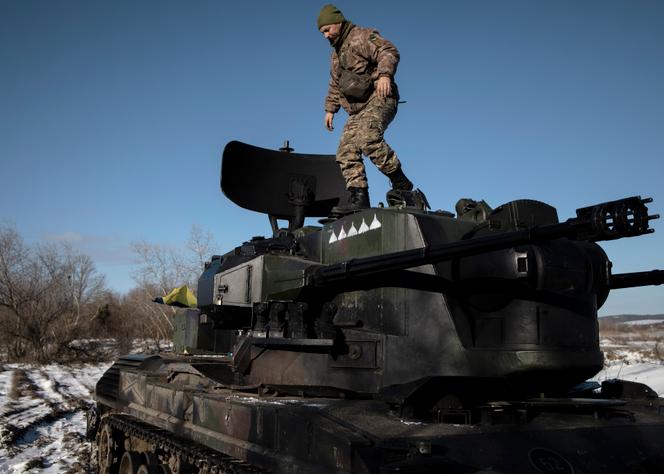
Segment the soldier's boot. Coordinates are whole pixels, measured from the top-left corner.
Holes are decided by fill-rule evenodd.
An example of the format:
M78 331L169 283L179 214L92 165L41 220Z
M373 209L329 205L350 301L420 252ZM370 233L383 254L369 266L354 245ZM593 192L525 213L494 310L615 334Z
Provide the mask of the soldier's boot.
M412 182L407 178L400 167L392 173L386 175L391 181L392 190L397 190L412 191L414 186Z
M351 195L347 204L333 207L331 211L332 214L341 215L349 214L370 207L370 201L368 192L368 188L348 187Z

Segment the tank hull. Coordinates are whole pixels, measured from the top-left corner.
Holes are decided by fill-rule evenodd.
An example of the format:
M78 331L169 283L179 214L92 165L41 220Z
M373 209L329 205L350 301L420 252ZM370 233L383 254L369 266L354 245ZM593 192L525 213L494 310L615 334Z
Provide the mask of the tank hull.
M410 418L395 412L387 402L376 399L352 400L340 398L280 396L274 393L252 393L223 388L206 374L219 373L225 362L221 358L127 357L117 362L99 382L96 395L102 420L121 415L185 441L192 441L211 451L264 471L284 473L318 473L329 472L360 473L417 472L484 473L664 473L664 402L663 398L605 399L595 397L545 399L515 402L504 401L485 404L474 413L448 410L438 420ZM151 444L133 442L150 456ZM195 460L190 459L192 472L206 472L197 468Z

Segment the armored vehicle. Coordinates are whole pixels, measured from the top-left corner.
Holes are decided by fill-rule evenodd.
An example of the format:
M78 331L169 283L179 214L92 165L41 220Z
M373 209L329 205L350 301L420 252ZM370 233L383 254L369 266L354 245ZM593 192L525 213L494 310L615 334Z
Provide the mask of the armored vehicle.
M492 209L486 202L461 199L453 212L431 210L420 191L389 191L386 205L344 215L329 215L348 196L334 156L296 154L287 146L278 152L231 141L223 152L221 187L227 197L241 207L268 215L272 230L270 237L253 237L225 254L212 256L199 279L197 306L176 315L173 353L121 357L100 379L95 391L96 407L89 415L88 436L96 441L99 472L182 473L253 472L300 473L393 473L400 472L576 474L664 472L664 400L646 385L618 380L586 382L604 366L599 345L597 312L613 289L663 283L663 270L614 275L608 257L596 242L649 234L648 198L632 197L578 209L575 217L560 222L555 207L535 200L516 200ZM321 217L320 226L304 225L311 218Z

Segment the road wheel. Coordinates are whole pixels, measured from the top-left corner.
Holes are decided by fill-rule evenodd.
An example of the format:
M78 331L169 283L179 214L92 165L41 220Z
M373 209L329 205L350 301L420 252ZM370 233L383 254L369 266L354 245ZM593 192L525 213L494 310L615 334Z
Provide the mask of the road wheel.
M138 470L137 474L171 474L171 472L167 465L162 464L159 458L152 452L147 452L149 453L144 453L141 465Z
M100 431L97 438L97 457L99 473L102 474L115 474L117 470L118 441L113 429L108 425L104 425Z
M135 452L129 451L125 451L120 462L118 474L137 474L141 466L142 468L142 456Z
M165 474L170 473L170 470L167 470L167 467L162 465L142 464L139 468L136 474Z

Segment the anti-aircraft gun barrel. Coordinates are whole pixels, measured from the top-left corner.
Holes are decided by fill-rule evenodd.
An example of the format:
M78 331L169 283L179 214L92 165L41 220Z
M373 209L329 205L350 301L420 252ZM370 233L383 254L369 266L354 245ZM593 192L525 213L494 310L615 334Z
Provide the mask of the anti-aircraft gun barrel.
M664 284L664 270L653 270L649 271L617 274L611 275L609 285L609 289L619 289Z
M649 198L642 199L639 195L575 210L577 217L569 219L563 223L535 226L526 229L495 234L375 256L352 259L342 262L317 268L312 275L312 281L315 286L327 286L341 283L350 279L359 279L383 272L394 271L475 255L508 248L519 245L534 244L564 237L569 239L596 242L636 236L654 232L648 225L650 220L657 219L659 215L649 215L645 204L653 201ZM619 276L613 282L616 288L639 286L638 282L648 282L661 277L662 271L654 270L659 273L646 272L651 276Z

